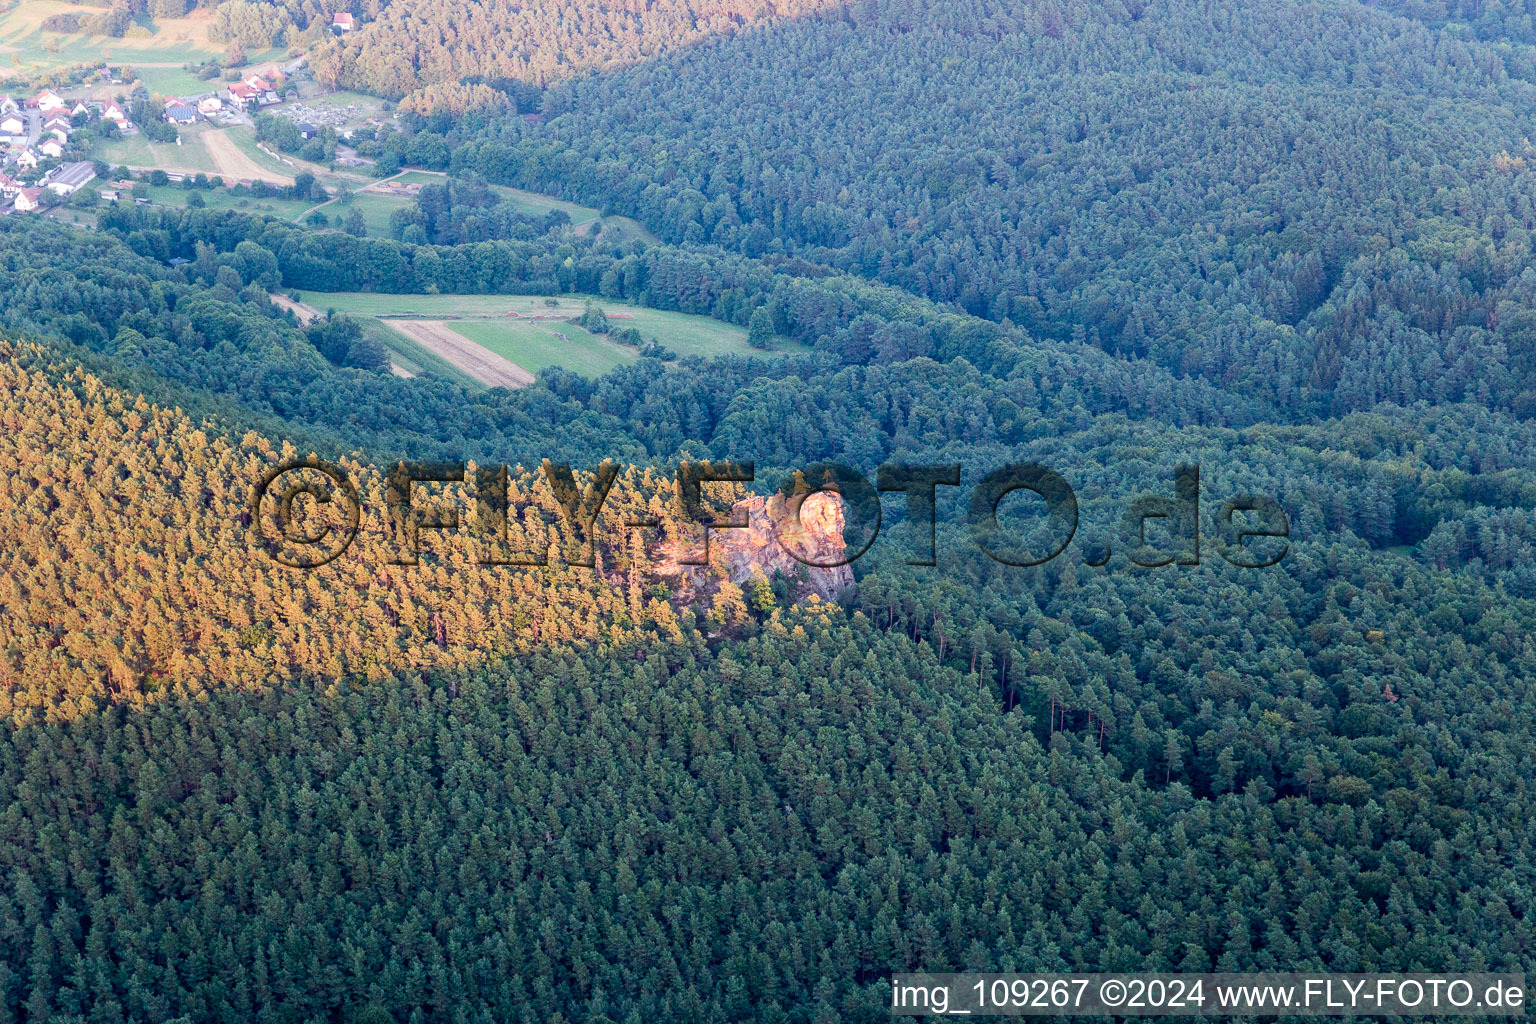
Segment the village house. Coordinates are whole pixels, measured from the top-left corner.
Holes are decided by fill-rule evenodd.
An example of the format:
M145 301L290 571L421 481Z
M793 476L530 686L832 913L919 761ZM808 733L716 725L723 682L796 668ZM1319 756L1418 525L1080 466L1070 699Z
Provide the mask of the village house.
M111 102L104 109L101 116L103 120L110 121L116 125L120 132L127 134L136 133L138 129L133 124L122 107L115 102Z
M247 107L254 103L259 103L259 94L243 81L230 84L225 93L226 98L235 106Z
M169 100L166 105L164 117L166 121L177 124L193 124L196 120L196 109L182 100Z
M35 105L37 109L45 114L59 110L65 110L69 107L64 99L50 90L45 90L35 98Z
M37 210L41 205L41 189L22 189L16 195L13 206L14 211L23 213Z
M70 113L71 118L89 114L92 108L85 101L81 100L76 102Z
M258 74L253 73L247 76L241 83L250 91L249 95L261 106L271 105L281 102L273 84Z
M223 109L223 102L217 95L211 95L200 98L197 103L197 108L200 113L207 115L217 113Z
M16 163L18 167L24 170L36 170L39 165L40 161L36 152L30 149L25 149L16 157Z
M354 16L349 12L340 12L334 14L331 26L333 30L340 33L349 32L355 28Z
M264 106L282 102L275 90L275 85L259 74L253 73L246 76L241 83L249 89L251 94L259 105Z
M7 197L12 197L20 191L23 186L21 182L5 173L0 172L0 195Z
M22 107L11 95L0 96L0 115L18 113Z
M42 156L54 159L60 159L63 154L63 145L57 138L49 137L40 143L37 147L36 152Z
M23 118L17 114L6 114L0 121L0 136L5 137L7 141L13 140L25 141L27 134L26 124Z

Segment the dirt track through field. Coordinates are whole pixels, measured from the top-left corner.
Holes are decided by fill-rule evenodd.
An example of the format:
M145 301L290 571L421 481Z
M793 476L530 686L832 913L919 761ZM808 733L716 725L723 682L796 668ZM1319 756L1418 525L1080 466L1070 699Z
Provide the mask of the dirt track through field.
M472 377L490 386L517 388L532 384L536 378L528 371L451 330L443 320L388 320L388 326L448 361Z
M301 324L309 324L320 318L320 311L305 303L295 301L279 293L269 293L270 300L281 308L294 312Z
M227 130L205 132L203 141L220 174L227 178L261 180L276 184L290 185L294 183L294 176L267 169L240 150L228 136Z

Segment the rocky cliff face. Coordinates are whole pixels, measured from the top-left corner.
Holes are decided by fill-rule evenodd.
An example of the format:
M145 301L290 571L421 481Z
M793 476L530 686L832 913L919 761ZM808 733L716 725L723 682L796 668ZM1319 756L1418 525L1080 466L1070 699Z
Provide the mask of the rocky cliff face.
M804 499L798 525L792 519L783 496L777 493L766 499L756 495L733 505L734 516L746 515L747 527L710 531L710 561L738 585L745 585L757 575L772 579L776 572L793 583L793 597L797 602L814 593L824 600L832 600L855 581L850 565L825 568L804 564L795 557L820 564L840 560L844 551L842 499L833 492L817 492ZM700 593L709 590L710 567L679 564L682 552L664 544L655 566L656 572ZM695 552L700 544L690 545Z

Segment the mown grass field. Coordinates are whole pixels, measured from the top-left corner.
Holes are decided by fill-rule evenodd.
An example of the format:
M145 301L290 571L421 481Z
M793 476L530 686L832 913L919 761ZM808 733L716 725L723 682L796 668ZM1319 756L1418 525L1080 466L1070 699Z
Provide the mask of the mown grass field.
M346 218L353 208L362 211L368 236L375 238L390 238L390 217L395 210L410 207L415 203L411 198L367 193L355 193L349 203L334 202L321 209L335 222L339 218Z
M554 364L587 377L597 377L619 366L638 360L638 351L599 335L594 335L575 325L561 321L505 320L460 320L449 323L453 331L534 373Z
M167 67L153 67L140 64L133 66L139 78L151 94L162 97L188 97L216 91L223 85L222 80L204 80L179 66Z
M109 140L101 140L92 148L91 157L114 165L124 165L135 168L198 172L218 174L218 166L201 139L206 128L201 125L181 127L180 132L181 144L150 142L142 133Z
M620 216L604 216L601 221L604 238L611 240L614 234L623 239L639 239L649 243L659 241L658 237L651 232L640 222L631 218Z
M147 187L147 197L155 204L170 206L186 206L193 195L201 196L208 209L231 209L253 214L265 214L287 220L291 220L314 204L303 200L287 200L236 195L227 189L219 188L200 190L184 189L176 185Z
M142 14L136 22L151 33L147 38L139 38L45 32L40 26L44 19L55 14L74 12L90 17L102 13L103 9L53 0L25 0L0 14L0 74L14 71L23 73L105 59L115 64L166 64L178 67L189 60L203 60L223 54L224 46L208 41L207 34L212 12L201 12L195 17L175 19L152 19Z
M510 295L444 295L307 292L304 300L319 308L331 307L365 316L410 313L430 318L473 317L502 317L515 312L522 316L577 317L583 312L587 296L558 296L553 307L548 304L550 297ZM746 344L745 329L702 316L651 309L624 303L595 299L610 317L613 328L634 327L648 338L653 337L680 356L764 355ZM775 352L799 350L794 344L780 338ZM464 320L453 322L454 330L469 336L461 327L486 321ZM556 325L570 337L576 337L559 318L539 323ZM516 319L491 321L498 324L518 324ZM534 368L508 355L521 365Z

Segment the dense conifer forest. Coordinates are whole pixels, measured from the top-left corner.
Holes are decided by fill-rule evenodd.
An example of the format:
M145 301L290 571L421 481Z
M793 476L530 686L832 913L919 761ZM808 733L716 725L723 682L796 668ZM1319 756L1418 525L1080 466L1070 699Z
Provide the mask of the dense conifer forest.
M868 0L857 4L434 5L395 1L315 58L340 83L416 97L382 145L401 163L451 171L372 238L228 210L106 205L93 229L18 215L0 229L0 1022L768 1022L886 1021L891 971L1536 971L1532 806L1536 615L1536 79L1528 15L1518 3ZM273 297L296 291L564 297L704 316L793 344L791 354L636 360L595 379L553 365L516 390L389 372L389 354L344 313L305 323ZM675 495L683 461L753 461L755 480L710 486L712 514L812 463L960 465L961 485L938 487L933 563L902 495L885 495L882 529L835 600L796 600L802 579L670 566L690 531ZM253 488L269 469L312 454L351 474L366 517L357 544L321 568L291 569L264 550ZM546 566L482 565L477 479L417 498L462 505L462 528L426 531L418 564L398 564L383 525L390 468L400 459L508 466L507 544ZM987 558L966 522L970 491L988 471L1021 461L1051 466L1076 492L1077 530L1061 557L1031 568ZM1171 495L1179 466L1200 466L1200 564L1132 565L1126 511L1139 495ZM1245 569L1222 557L1219 510L1234 495L1270 495L1289 521L1277 564ZM540 189L642 221L661 241L618 238L498 204L489 183ZM544 459L588 478L613 459L616 481L590 530L576 522ZM1020 497L999 514L1008 530L1044 529ZM467 79L505 100L452 107ZM271 6L302 28L331 12ZM1188 540L1153 524L1154 546Z
M1066 341L1076 338L1309 415L1369 408L1380 402L1471 400L1528 414L1534 394L1524 328L1497 315L1500 302L1519 303L1533 213L1529 110L1536 91L1535 51L1485 44L1355 4L978 4L912 2L851 5L832 15L785 20L607 75L587 75L545 94L546 122L424 119L395 145L512 184L550 190L639 218L669 242L717 247L755 257L788 253Z

